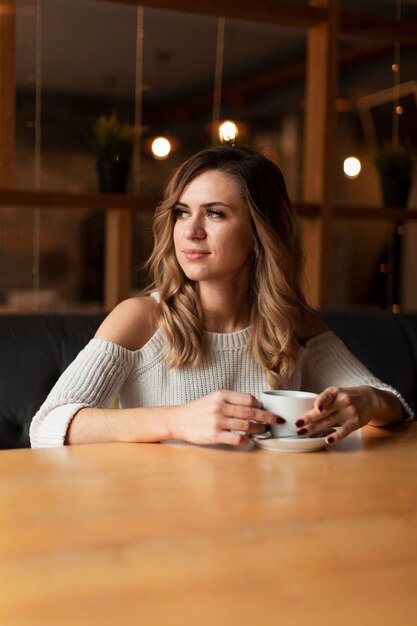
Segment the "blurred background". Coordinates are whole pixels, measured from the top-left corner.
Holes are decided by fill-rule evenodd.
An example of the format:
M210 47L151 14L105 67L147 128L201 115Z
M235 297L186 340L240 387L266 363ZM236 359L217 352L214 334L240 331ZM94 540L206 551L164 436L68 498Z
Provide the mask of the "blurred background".
M413 153L417 139L417 1L381 0L341 2L337 32L337 75L334 81L332 147L320 175L333 180L318 199L308 192L306 169L306 135L314 136L314 118L306 122L308 80L321 70L307 65L318 60L309 53L309 36L314 28L320 38L320 22L311 21L310 7L327 10L329 2L260 2L260 18L253 3L224 2L223 16L218 16L215 2L210 15L191 2L148 2L138 8L137 2L86 0L5 0L2 4L3 50L14 46L14 83L2 81L0 99L6 99L5 90L13 91L13 168L2 176L0 196L0 310L76 310L110 308L119 298L138 293L148 282L143 265L152 247L151 216L172 168L196 151L219 141L218 131L222 120L234 121L238 134L235 141L274 153L282 166L291 198L304 221L313 221L321 236L311 235L310 247L322 246L318 276L325 276L326 290L312 286L312 300L318 307L377 307L395 310L417 310L416 276L417 258L416 185L411 181L405 201L386 199L375 159L379 149L392 144ZM108 123L110 118L133 132L126 184L111 190L99 175L99 152L97 119ZM151 143L158 137L165 138L168 154L157 154ZM125 283L122 289L116 287L123 269Z

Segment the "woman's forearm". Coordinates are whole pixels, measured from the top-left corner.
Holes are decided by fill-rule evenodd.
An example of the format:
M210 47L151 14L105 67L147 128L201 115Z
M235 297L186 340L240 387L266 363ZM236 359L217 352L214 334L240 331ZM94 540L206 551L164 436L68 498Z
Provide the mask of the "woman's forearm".
M155 442L170 439L184 440L196 444L224 444L240 446L248 444L251 435L264 433L268 424L282 423L283 419L268 411L263 410L260 401L250 394L232 391L221 390L182 405L147 408L113 409L81 408L74 416L67 431L66 444L117 442Z
M65 445L95 443L122 442L156 442L176 438L173 430L174 416L179 407L163 406L165 407L120 409L82 408L75 415L68 428L65 439Z

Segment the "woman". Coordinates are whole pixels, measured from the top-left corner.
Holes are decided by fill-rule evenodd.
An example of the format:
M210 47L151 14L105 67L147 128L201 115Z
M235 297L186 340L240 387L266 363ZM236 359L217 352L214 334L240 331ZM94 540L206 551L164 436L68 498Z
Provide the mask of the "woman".
M32 447L112 441L149 442L179 439L198 444L247 445L252 435L264 433L270 424L282 422L282 418L263 409L258 397L265 388L305 389L319 393L313 408L297 422L299 436L312 436L337 424L338 428L326 438L330 444L367 423L383 426L403 420L408 408L395 390L377 380L349 352L306 303L302 289L302 255L296 216L291 208L281 170L269 158L247 149L220 147L203 150L183 163L172 176L154 219L155 246L149 262L153 283L150 296L130 299L117 306L100 327L95 336L63 374L33 420L30 431ZM107 409L118 392L121 409Z

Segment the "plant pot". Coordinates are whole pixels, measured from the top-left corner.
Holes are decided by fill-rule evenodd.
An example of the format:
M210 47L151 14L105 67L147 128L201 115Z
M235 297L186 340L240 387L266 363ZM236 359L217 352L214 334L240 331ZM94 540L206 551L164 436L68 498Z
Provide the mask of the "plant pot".
M381 180L383 199L384 206L401 207L406 207L411 185L411 180L404 178L393 178L386 177Z
M102 193L118 193L122 194L126 192L127 183L130 167L130 161L126 160L111 160L99 159L97 162L97 168L99 187L99 191Z

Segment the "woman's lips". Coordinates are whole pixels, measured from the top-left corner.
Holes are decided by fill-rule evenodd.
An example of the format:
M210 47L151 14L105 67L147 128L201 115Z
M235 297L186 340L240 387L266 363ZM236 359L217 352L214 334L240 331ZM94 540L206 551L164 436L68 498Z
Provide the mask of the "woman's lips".
M209 255L210 253L206 251L198 249L186 249L182 251L184 255L188 260L198 260L203 258Z

